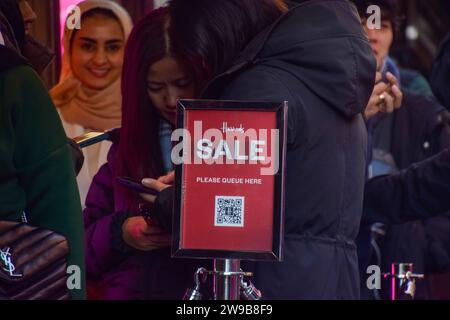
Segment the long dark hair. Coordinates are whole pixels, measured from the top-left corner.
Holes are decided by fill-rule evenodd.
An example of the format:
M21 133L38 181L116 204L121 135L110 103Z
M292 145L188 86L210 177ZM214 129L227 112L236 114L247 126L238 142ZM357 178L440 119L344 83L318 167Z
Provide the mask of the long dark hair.
M154 178L164 174L159 138L159 115L147 93L147 72L152 64L167 56L172 56L171 47L167 32L168 12L166 8L160 8L149 13L136 24L131 33L126 46L122 76L122 123L115 172L117 176L127 176L140 180L145 177ZM127 207L136 203L138 197L135 193L117 185L117 189L121 194L120 199L125 198Z
M225 71L237 56L251 40L266 27L275 21L287 8L282 0L175 0L171 0L169 7L171 19L170 33L178 51L182 53L193 67L197 83L202 85L216 75Z

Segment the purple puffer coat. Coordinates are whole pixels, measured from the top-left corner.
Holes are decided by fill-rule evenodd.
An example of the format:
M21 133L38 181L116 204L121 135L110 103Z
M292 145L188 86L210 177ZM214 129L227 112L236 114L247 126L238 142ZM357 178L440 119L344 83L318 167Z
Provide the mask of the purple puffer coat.
M127 212L137 212L138 203L129 208L125 204L124 197L118 192L114 174L114 164L116 160L117 144L114 143L108 155L108 162L100 168L91 185L86 201L86 207L84 211L86 266L88 282L94 282L96 287L102 288L100 299L171 299L178 300L182 298L186 288L193 286L193 276L196 269L201 266L208 267L209 261L179 259L171 259L170 254L170 248L166 248L147 252L139 251L125 245L127 250L120 249L115 240L121 235L121 230L119 215L123 215ZM101 292L96 292L94 296L98 296Z

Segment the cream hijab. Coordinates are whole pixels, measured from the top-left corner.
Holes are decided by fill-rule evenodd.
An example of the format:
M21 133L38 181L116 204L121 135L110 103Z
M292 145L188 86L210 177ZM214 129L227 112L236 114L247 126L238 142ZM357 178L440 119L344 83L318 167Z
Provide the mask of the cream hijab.
M77 124L89 130L100 130L102 131L121 126L121 85L120 78L103 90L94 90L86 87L73 75L70 60L70 42L74 31L68 28L66 22L63 39L64 51L62 65L62 69L59 83L49 92L64 121L71 124ZM113 1L103 0L88 0L81 2L78 6L82 14L96 8L102 8L111 10L116 16L120 22L124 32L125 40L127 40L132 28L132 21L126 10Z

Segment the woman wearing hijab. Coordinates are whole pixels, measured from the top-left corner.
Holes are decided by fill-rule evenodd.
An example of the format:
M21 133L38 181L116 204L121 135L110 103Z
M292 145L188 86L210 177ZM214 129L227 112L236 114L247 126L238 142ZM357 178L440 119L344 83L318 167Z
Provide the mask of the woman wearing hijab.
M127 12L117 4L111 1L101 0L87 0L78 5L81 11L81 29L70 30L66 24L64 35L64 54L60 81L50 92L62 120L67 136L73 138L91 131L104 131L121 126L121 108L120 77L122 69L124 48L127 39L132 27L132 22ZM82 202L84 204L87 192L93 177L97 172L100 166L106 162L107 153L110 147L110 142L105 141L91 146L84 150L85 162L83 167L77 178Z

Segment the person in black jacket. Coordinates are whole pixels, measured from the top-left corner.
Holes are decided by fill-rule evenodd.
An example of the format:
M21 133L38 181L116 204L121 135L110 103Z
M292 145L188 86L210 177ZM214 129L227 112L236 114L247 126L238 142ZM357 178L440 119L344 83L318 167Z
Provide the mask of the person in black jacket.
M450 257L450 237L448 231L448 213L450 209L450 149L446 149L437 155L424 161L412 165L396 174L384 175L373 178L366 183L364 199L364 212L361 225L363 227L378 222L388 225L402 224L406 222L420 220L425 221L425 236L429 237L427 246L430 253L427 265L433 265L434 270L446 270ZM445 285L446 279L448 283L448 273L443 276L439 275L427 276L431 281L430 287L433 299L449 299L448 289ZM362 275L366 269L361 270ZM364 280L368 280L366 274Z
M395 0L355 0L371 45L377 57L379 71L385 74L388 72L397 75L399 86L403 92L403 100L400 108L390 113L379 113L369 120L369 126L373 144L373 156L370 167L373 176L395 172L406 168L412 164L428 158L450 147L450 115L434 98L412 92L407 87L403 87L399 69L387 55L394 40L398 15ZM433 225L427 221L416 221L395 225L378 225L372 226L372 230L385 234L373 245L379 247L379 255L376 260L372 260L369 264L379 264L384 272L389 272L391 263L408 262L414 263L414 270L419 273L428 273L438 271L437 265L448 264L448 262L435 262L439 259L432 248L440 241L432 235ZM370 29L366 22L366 10L368 6L373 4L381 7L381 29ZM417 298L426 298L430 295L425 288L425 281L418 282ZM450 220L443 215L437 219L450 230ZM388 298L390 290L387 281L383 289L384 297ZM371 190L379 195L382 190ZM360 256L363 257L365 252L360 251ZM366 229L362 228L362 234Z
M438 154L421 162L416 163L403 170L395 174L379 176L369 180L366 184L364 193L364 213L361 224L366 225L376 222L380 222L388 224L397 224L410 221L426 219L440 215L450 210L450 164L450 149L446 149Z
M170 5L171 15L171 31L176 42L195 69L198 82L204 84L202 99L289 101L285 224L284 261L280 263L256 262L243 266L244 270L253 271L255 284L262 292L265 299L356 299L359 295L358 264L354 239L358 231L361 214L366 168L366 128L362 113L372 91L375 77L375 61L369 44L362 30L356 8L349 1L307 1L286 12L282 1L268 0L173 0Z

